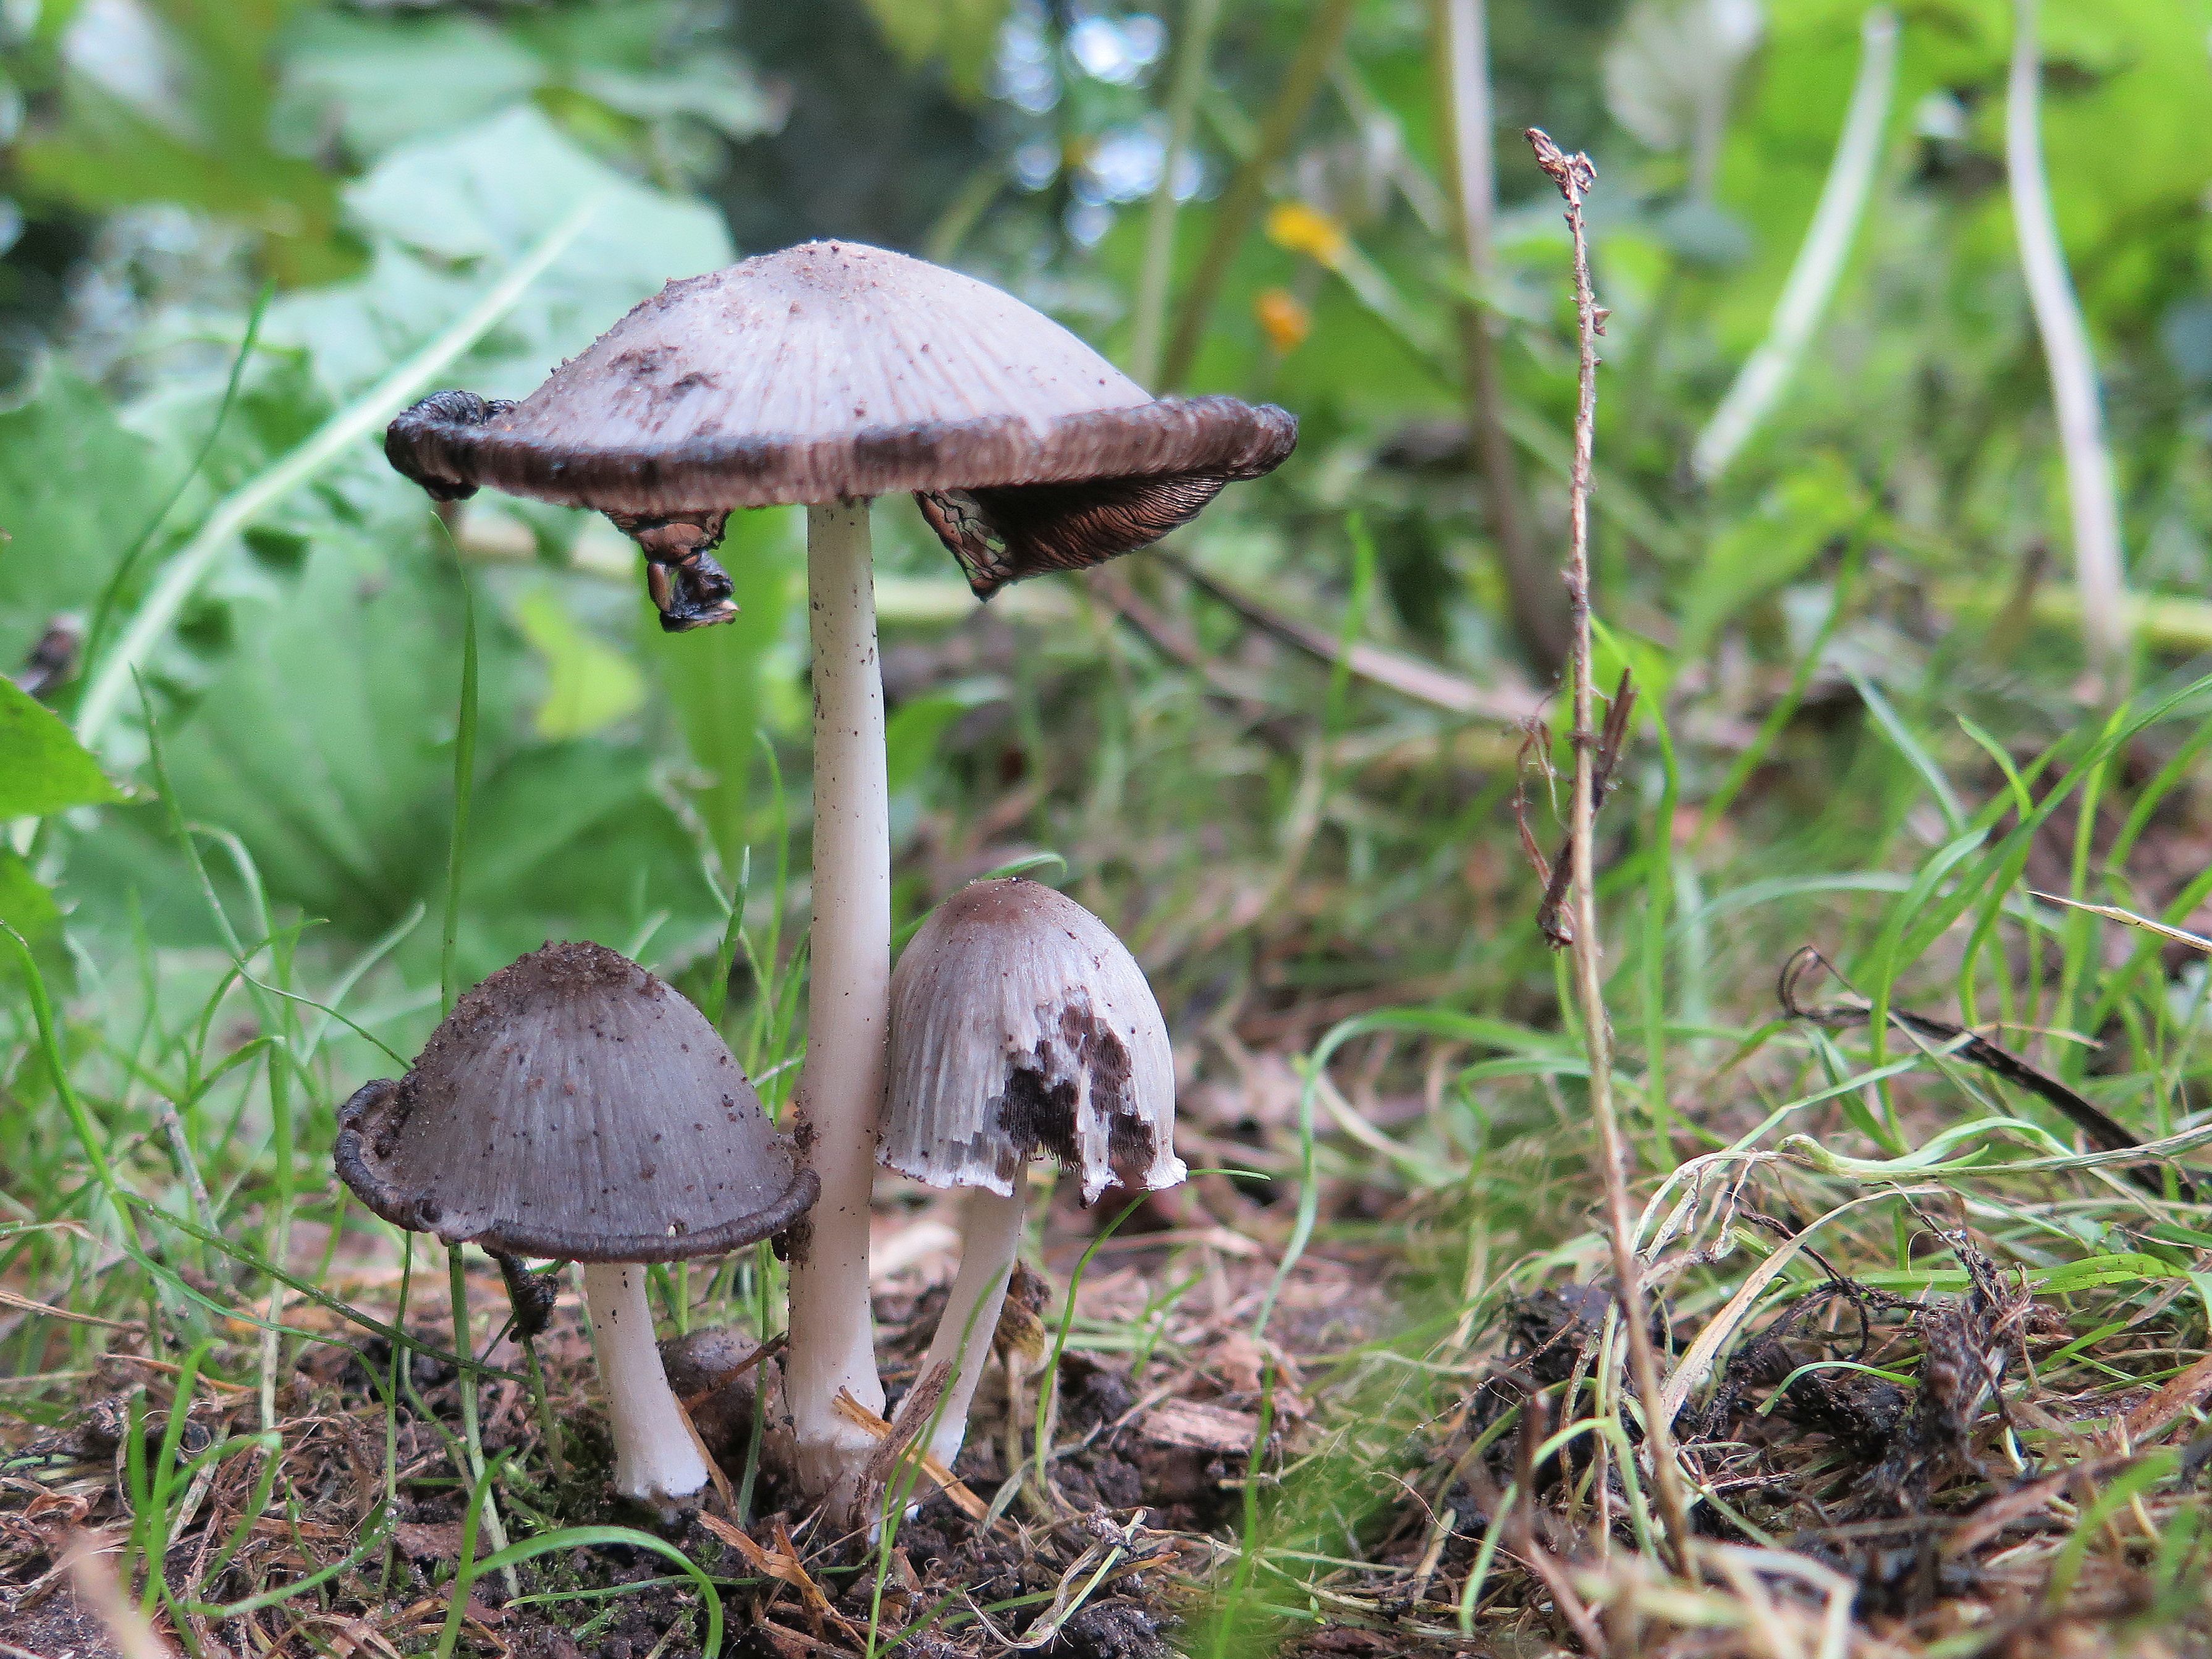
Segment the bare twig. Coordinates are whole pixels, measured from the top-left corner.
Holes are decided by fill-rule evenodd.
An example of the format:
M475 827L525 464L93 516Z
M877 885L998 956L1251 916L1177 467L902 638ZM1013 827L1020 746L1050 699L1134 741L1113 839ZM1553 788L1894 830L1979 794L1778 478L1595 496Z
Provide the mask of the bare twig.
M1539 927L1556 947L1563 947L1567 941L1554 935L1548 923L1557 905L1553 897L1554 868L1538 842L1530 823L1528 799L1528 780L1531 769L1541 769L1548 789L1555 786L1555 775L1551 761L1551 739L1547 726L1534 719L1523 724L1522 738L1515 763L1516 781L1512 805L1518 836L1525 858L1546 891L1539 910Z
M2059 242L2044 167L2039 131L2040 63L2036 0L2014 0L2014 40L2008 84L2006 122L2007 173L2023 275L2046 358L2067 482L2086 651L2092 667L2114 690L2129 639L2119 520L2111 453L2104 434L2095 368L2085 326Z
M1578 398L1571 485L1569 558L1565 574L1575 645L1571 659L1575 769L1568 860L1571 867L1572 967L1589 1051L1590 1107L1598 1131L1607 1216L1622 1319L1636 1390L1644 1407L1645 1442L1674 1566L1686 1574L1692 1561L1688 1510L1668 1416L1665 1413L1637 1257L1625 1154L1612 1091L1610 1033L1605 1006L1594 882L1594 821L1597 801L1600 738L1595 730L1589 563L1589 501L1594 448L1597 340L1607 313L1595 301L1582 208L1596 172L1586 155L1566 155L1540 129L1527 131L1538 164L1561 191L1572 241L1579 345Z
M1441 102L1453 194L1454 220L1473 295L1460 306L1459 325L1464 362L1463 389L1488 517L1510 597L1515 629L1532 665L1547 678L1559 671L1570 644L1566 606L1528 535L1513 446L1504 422L1490 289L1495 279L1492 225L1495 213L1495 178L1485 0L1432 0L1432 29L1443 95Z
M1206 593L1273 638L1328 664L1340 660L1352 674L1413 701L1449 714L1517 725L1534 717L1545 701L1534 688L1515 677L1490 686L1480 685L1420 659L1356 640L1347 645L1341 634L1306 623L1207 574L1174 549L1165 549L1152 556Z
M878 1450L871 1458L870 1478L878 1484L888 1477L898 1458L909 1453L934 1404L933 1397L910 1419L902 1409L898 1422L888 1421L862 1405L846 1390L841 1390L832 1403L839 1415L863 1430L878 1441ZM989 1507L933 1455L923 1449L916 1459L921 1469L970 1518L989 1527Z
M1636 698L1631 674L1625 669L1609 705L1593 766L1590 815L1593 822L1614 787L1616 769L1626 741ZM1546 889L1538 913L1538 926L1554 949L1570 948L1577 936L1576 925L1565 912L1569 883L1572 874L1574 843L1571 838L1549 866L1540 856L1534 860ZM1528 832L1524 820L1522 828L1525 843Z

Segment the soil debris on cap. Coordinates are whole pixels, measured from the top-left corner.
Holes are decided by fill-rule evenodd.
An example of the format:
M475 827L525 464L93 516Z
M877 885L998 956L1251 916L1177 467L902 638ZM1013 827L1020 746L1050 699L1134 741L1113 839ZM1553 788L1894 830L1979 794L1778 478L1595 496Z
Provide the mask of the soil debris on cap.
M343 1109L334 1158L341 1176L371 1208L396 1224L504 1255L591 1261L660 1261L724 1252L785 1230L811 1205L817 1182L765 1115L757 1093L709 1022L682 996L637 964L597 944L561 941L529 953L465 994L403 1079L366 1085Z

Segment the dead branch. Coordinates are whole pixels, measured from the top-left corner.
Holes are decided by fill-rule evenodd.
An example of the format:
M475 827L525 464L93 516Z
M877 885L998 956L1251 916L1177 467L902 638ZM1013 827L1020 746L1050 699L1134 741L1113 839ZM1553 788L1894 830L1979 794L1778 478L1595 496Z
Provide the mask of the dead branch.
M1596 173L1586 155L1565 153L1539 129L1526 133L1537 161L1563 194L1572 245L1579 346L1578 397L1570 493L1570 547L1565 575L1572 623L1571 744L1576 765L1569 838L1573 936L1570 946L1589 1061L1589 1101L1598 1132L1607 1218L1632 1373L1643 1410L1646 1445L1673 1566L1686 1576L1692 1562L1688 1506L1662 1393L1634 1242L1626 1157L1613 1097L1611 1039L1605 1004L1595 894L1594 824L1599 791L1597 771L1601 739L1592 724L1595 697L1589 565L1589 507L1594 455L1596 342L1607 314L1594 299L1583 209Z

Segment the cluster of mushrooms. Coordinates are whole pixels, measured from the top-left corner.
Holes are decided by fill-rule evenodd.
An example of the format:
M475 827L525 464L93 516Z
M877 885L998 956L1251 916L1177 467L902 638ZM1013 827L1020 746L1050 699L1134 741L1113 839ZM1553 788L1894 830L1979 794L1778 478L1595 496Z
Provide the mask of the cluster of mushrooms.
M1087 567L1149 544L1198 514L1226 483L1272 471L1296 442L1289 414L1219 397L1156 400L1063 328L998 289L911 258L848 242L813 242L666 286L519 404L442 392L401 414L386 436L392 464L443 501L489 487L603 512L640 544L663 628L677 632L727 619L732 585L713 556L732 509L805 503L814 712L813 898L808 1041L789 1136L780 1135L711 1024L638 964L593 944L549 944L462 997L404 1079L368 1084L341 1114L337 1173L373 1211L397 1224L502 1255L581 1263L623 1495L665 1507L696 1498L710 1479L704 1454L665 1381L644 1290L643 1265L720 1254L775 1237L790 1261L788 1337L775 1420L799 1487L848 1523L861 1521L884 1394L876 1365L868 1271L868 1216L875 1164L969 1194L959 1272L918 1382L935 1401L928 1449L949 1466L958 1450L1019 1243L1028 1163L1048 1156L1079 1179L1086 1205L1111 1186L1154 1190L1184 1178L1172 1146L1173 1064L1164 1018L1136 961L1100 920L1049 887L1019 878L975 882L936 908L891 969L888 799L868 513L872 496L908 490L981 599L1024 575Z

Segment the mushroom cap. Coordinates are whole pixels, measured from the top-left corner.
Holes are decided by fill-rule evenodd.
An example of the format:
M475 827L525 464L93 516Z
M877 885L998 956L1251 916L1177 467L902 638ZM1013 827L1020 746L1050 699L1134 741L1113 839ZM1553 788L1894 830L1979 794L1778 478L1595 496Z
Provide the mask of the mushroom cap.
M891 980L888 1081L878 1156L883 1164L938 1188L972 1185L1009 1195L1016 1174L1031 1156L1053 1156L1079 1177L1085 1205L1112 1184L1139 1191L1176 1185L1188 1173L1172 1150L1174 1068L1166 1023L1141 969L1127 948L1099 919L1053 888L1018 878L974 883L945 901L922 924L901 957Z
M817 240L666 285L519 404L486 404L469 394L440 393L403 413L387 428L386 453L396 468L440 496L465 495L479 485L625 515L686 516L737 507L861 498L902 489L921 493L926 514L984 597L1003 582L1045 569L1081 567L1147 544L1194 515L1225 483L1271 471L1295 445L1297 421L1284 410L1222 397L1156 400L1067 330L1000 289L927 262L858 243Z
M766 1116L757 1093L705 1016L663 981L620 954L590 943L550 943L486 979L460 999L403 1079L367 1085L342 1109L335 1158L337 1174L371 1210L399 1226L504 1253L591 1262L654 1262L723 1253L787 1229L813 1203L819 1182Z

